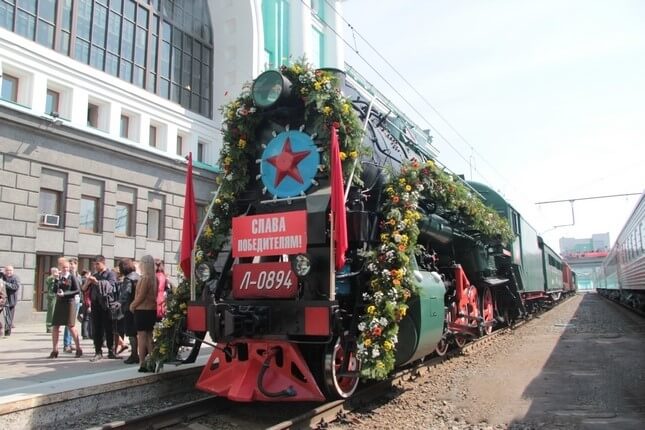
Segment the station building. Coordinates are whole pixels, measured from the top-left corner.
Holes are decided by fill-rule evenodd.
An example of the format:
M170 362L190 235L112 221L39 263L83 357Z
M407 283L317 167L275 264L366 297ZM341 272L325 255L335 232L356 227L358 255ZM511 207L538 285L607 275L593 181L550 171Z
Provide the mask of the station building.
M340 1L318 0L299 1L279 0L0 0L0 266L13 265L23 284L15 320L43 320L46 307L44 280L59 256L78 257L80 270L89 270L91 256L103 254L111 266L124 257L139 259L146 253L165 260L167 273L176 277L182 223L187 153L193 152L195 195L202 218L214 188L221 140L219 107L237 96L245 84L264 71L304 57L313 66L352 70L345 64ZM354 86L390 116L387 122L393 138L423 140L431 147L429 134L416 127L367 81L351 71Z

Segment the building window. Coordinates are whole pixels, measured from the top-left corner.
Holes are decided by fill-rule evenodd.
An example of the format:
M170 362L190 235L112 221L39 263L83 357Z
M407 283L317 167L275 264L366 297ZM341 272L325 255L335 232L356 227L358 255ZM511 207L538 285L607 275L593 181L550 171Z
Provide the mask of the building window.
M79 230L86 232L92 232L97 233L101 232L102 207L104 190L104 182L90 178L84 177L81 184L81 194L79 220Z
M160 209L148 208L147 233L147 238L154 240L161 240L161 234L162 218L161 220L162 213Z
M266 59L268 68L276 68L289 62L289 4L288 0L262 0L262 12L264 28L264 38Z
M96 105L90 103L89 105L88 103L87 116L87 125L94 128L98 128L99 114L99 107Z
M176 150L176 154L181 156L182 154L183 156L183 140L182 136L177 135Z
M55 227L61 227L60 219L62 204L62 193L59 191L49 189L41 188L39 194L39 204L40 224Z
M115 230L114 228L115 234L123 236L132 236L133 213L131 205L121 202L117 202L116 207Z
M117 185L115 213L115 224L114 231L116 235L123 236L134 236L134 231L136 207L136 199L137 193L136 189L121 185Z
M175 101L191 111L210 118L212 114L211 104L212 98L211 90L213 45L212 30L207 0L182 1L178 0L110 0L93 0L28 0L22 1L0 0L0 26L98 69L171 100L171 86L176 96ZM54 46L54 33L57 37Z
M197 152L197 161L202 162L204 162L205 150L205 144L201 142L198 143Z
M59 114L59 104L60 94L53 90L48 89L46 96L46 113L51 115L52 114Z
M120 137L128 139L129 137L130 118L129 117L125 115L121 115L120 120Z
M149 146L157 148L157 127L152 125L149 128Z
M86 232L90 232L97 233L99 230L98 226L99 216L99 198L88 196L82 196L80 201L79 230Z
M18 86L19 80L18 78L5 73L2 76L1 99L17 103L18 90Z
M324 19L324 6L325 0L310 0L310 8L314 16L320 19Z
M322 31L317 28L315 25L312 29L312 56L313 66L317 68L323 67L325 65L324 60L324 55L325 51L324 46L324 35Z
M148 200L147 225L147 238L153 240L163 240L164 238L163 234L164 228L164 211L165 199L163 195L153 193L149 193Z

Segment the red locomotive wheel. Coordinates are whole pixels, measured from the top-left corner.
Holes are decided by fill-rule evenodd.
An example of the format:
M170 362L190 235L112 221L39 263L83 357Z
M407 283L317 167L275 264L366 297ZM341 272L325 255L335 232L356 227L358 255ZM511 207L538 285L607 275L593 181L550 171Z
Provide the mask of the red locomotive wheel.
M494 303L492 293L490 288L485 288L483 295L481 307L481 314L483 318L484 323L488 323L492 323L494 319ZM483 330L485 334L490 334L493 330L492 324L490 325L486 325Z
M338 336L332 348L327 348L325 354L324 361L325 383L327 392L332 396L338 398L349 398L356 390L359 382L360 362L353 351L348 355L347 372L352 375L341 375L345 358L345 350L341 342L341 338Z

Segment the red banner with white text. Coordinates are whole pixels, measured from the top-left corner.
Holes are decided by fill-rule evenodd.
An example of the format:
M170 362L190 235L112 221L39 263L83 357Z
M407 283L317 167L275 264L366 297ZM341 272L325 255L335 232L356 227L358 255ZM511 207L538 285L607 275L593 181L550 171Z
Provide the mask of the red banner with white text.
M232 247L233 257L245 257L293 254L306 252L307 244L307 215L305 210L287 212L235 217L232 221Z

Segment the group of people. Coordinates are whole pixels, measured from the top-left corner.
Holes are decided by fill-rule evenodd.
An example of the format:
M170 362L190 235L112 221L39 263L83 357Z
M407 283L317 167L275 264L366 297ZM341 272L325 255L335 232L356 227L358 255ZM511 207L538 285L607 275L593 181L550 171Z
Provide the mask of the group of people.
M14 327L13 323L15 311L15 307L17 303L17 293L21 285L19 278L14 272L14 267L10 265L6 265L0 272L0 337L6 337L11 335L12 328Z
M131 355L123 361L127 364L143 363L147 355L153 351L153 325L165 316L165 298L170 285L165 274L163 260L155 259L149 255L143 256L137 266L134 260L126 258L120 260L115 270L111 270L106 264L105 258L100 255L92 259L93 273L83 272L80 276L77 271L77 261L73 259L59 258L57 268L52 268L47 283L50 294L56 298L51 313L52 350L48 358L58 358L59 333L60 326L65 326L70 335L70 339L64 341L64 351L72 353L71 340L75 345L76 357L81 357L83 352L80 346L79 334L75 327L77 320L90 323L90 327L83 329L83 337L92 337L94 345L94 356L90 361L94 362L103 359L103 346L107 346L107 359L118 359L120 353L131 347ZM138 371L145 372L145 367L141 366ZM127 335L130 345L123 340Z

